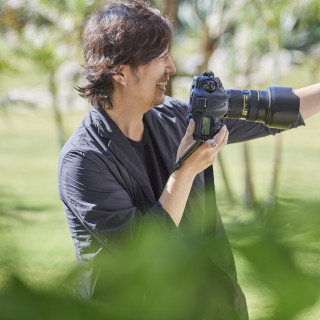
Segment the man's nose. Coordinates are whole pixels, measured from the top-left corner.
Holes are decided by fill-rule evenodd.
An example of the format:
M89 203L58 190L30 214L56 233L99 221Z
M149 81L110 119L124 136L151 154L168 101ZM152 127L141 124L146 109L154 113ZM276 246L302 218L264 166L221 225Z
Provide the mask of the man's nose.
M176 68L172 60L171 56L169 56L168 59L167 71L166 73L172 75L176 73Z

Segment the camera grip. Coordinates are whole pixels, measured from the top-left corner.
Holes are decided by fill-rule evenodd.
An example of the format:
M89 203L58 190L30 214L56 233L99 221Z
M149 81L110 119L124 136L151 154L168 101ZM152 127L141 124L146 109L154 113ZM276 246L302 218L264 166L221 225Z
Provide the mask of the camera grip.
M215 119L213 134L214 137L220 130L223 126L224 124L219 121L221 119Z

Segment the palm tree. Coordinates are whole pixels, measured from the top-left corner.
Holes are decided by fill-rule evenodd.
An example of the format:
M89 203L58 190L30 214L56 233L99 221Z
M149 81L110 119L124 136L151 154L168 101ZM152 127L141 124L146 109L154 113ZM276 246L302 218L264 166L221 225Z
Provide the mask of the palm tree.
M18 41L15 45L7 45L10 49L12 55L21 60L28 61L40 75L51 97L51 103L54 119L56 125L58 140L61 147L66 142L66 135L63 123L62 111L58 102L58 94L59 82L57 79L57 74L62 64L68 61L75 61L79 60L79 46L81 30L81 22L83 18L91 9L92 4L89 6L85 0L70 1L62 0L53 2L49 0L38 0L30 1L33 5L27 6L23 3L18 3L8 0L4 0L2 8L0 12L0 31L4 36L9 32L15 35Z
M266 37L268 41L268 47L271 53L273 61L273 68L272 72L274 85L281 85L281 76L280 72L281 68L279 59L281 50L285 48L288 50L299 50L299 46L301 46L301 42L297 41L293 42L291 39L300 34L301 38L301 28L298 24L304 24L306 17L305 12L309 18L307 20L308 26L312 25L312 21L316 21L317 27L313 29L309 27L312 32L310 33L304 32L304 37L300 39L307 44L310 37L319 42L320 38L319 15L317 17L317 6L316 1L311 1L306 5L307 9L300 6L297 1L274 0L268 3L253 0L253 4L259 16L261 21L265 24L267 32ZM274 205L277 196L281 169L282 137L279 135L275 137L274 152L274 161L271 182L268 194L265 201L265 212L270 211Z
M246 67L241 71L246 75L248 87L254 86L251 76L256 61L266 54L272 57L272 61L271 80L274 85L281 85L282 73L279 59L284 49L288 51L295 52L298 50L306 52L310 51L314 45L320 41L320 27L319 8L316 1L310 1L302 8L296 0L289 1L275 0L270 2L256 1L248 1L243 11L237 16L240 18L239 22L242 26L246 26L246 37L241 37L247 40L245 44L248 54L251 58L247 60ZM273 207L277 195L281 170L281 166L282 142L281 135L275 136L274 153L274 160L269 191L265 201L265 212L268 212ZM250 202L255 204L255 201Z

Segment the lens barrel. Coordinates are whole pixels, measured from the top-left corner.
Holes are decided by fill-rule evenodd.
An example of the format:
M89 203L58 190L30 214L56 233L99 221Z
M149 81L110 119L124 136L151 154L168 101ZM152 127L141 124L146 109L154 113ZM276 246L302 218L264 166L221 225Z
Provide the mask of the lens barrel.
M248 121L259 122L263 123L267 126L272 128L287 129L292 124L298 120L300 101L299 97L292 92L292 88L282 87L270 87L265 90L226 90L228 96L229 104L228 111L224 117L235 119L243 119Z

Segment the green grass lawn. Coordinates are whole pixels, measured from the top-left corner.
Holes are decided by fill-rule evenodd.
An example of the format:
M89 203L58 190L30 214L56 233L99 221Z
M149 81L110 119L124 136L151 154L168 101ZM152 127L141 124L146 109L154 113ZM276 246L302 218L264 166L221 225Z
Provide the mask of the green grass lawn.
M73 244L70 237L63 210L57 195L57 165L60 148L57 141L53 118L44 113L11 111L7 115L0 113L0 217L1 240L0 249L0 289L5 291L9 274L16 273L32 288L46 291L57 290L57 283L66 295L72 295L73 289L69 281L64 281L74 269L74 259ZM280 214L279 243L284 242L293 248L294 261L305 273L320 278L319 265L319 239L315 225L319 221L320 211L320 174L319 170L320 156L320 136L319 131L320 115L306 121L307 126L281 134L283 148L277 207L282 208ZM231 243L234 248L240 283L246 293L251 319L266 319L273 303L273 293L254 275L256 271L249 263L241 247L242 243L259 235L263 227L256 224L254 211L245 209L243 198L244 194L244 174L243 145L229 145L223 150L225 163L237 203L232 207L228 201L222 180L219 165L215 166L216 184L218 203ZM257 201L262 205L270 186L273 156L274 137L267 137L249 143L252 160L252 169ZM75 129L84 114L67 114L65 121L69 134ZM320 307L315 304L308 312L295 319L308 320L319 318Z

